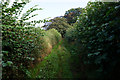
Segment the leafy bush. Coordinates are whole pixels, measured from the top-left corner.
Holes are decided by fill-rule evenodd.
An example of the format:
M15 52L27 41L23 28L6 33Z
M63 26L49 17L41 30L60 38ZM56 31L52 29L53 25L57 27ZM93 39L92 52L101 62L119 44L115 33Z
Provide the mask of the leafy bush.
M2 46L3 62L2 60L3 66L3 78L12 78L25 77L25 69L26 69L31 65L29 64L38 58L36 57L39 53L40 55L39 51L41 46L39 45L43 42L40 41L40 37L43 35L41 31L41 33L39 32L37 32L33 29L35 28L27 27L18 27L8 26L4 26L2 24ZM37 49L37 53L32 53Z
M111 3L97 2L89 2L86 7L87 8L84 8L82 13L79 18L79 22L78 20L76 27L77 27L76 33L77 31L77 43L80 43L82 47L84 47L86 51L86 54L85 52L83 53L82 51L81 56L83 58L81 58L84 63L84 64L90 67L91 63L93 67L94 65L94 70L93 68L91 69L95 71L95 74L100 73L100 75L96 77L98 77L101 79L108 79L115 78L119 77L120 72L119 68L120 58L119 59L120 55L120 36L119 37L120 27L119 25L120 21L120 14L119 16L120 10L120 2L116 3L116 2ZM87 69L89 69L88 67L84 70L92 71ZM80 50L82 50L81 48ZM87 76L89 76L88 74ZM95 68L96 67L98 68Z
M77 40L76 39L76 27L70 27L72 28L68 28L65 35L65 39L69 42Z
M10 1L7 2L3 0L0 4L1 6L2 4L2 18L1 16L2 25L1 24L0 26L2 26L2 52L3 57L2 61L3 71L3 78L21 78L26 77L26 71L28 67L36 61L38 56L40 53L41 45L39 44L42 44L41 36L43 36L42 30L38 28L28 27L36 24L35 20L32 25L31 23L33 22L26 22L24 21L28 20L33 17L37 15L36 14L29 17L30 13L31 13L37 10L41 10L41 8L34 8L37 6L35 6L31 8L23 14L21 18L19 20L19 15L21 15L21 13L24 7L28 2L24 2L24 0L21 1L21 3L17 2L13 2L12 6L9 7L9 5ZM25 27L26 25L27 27Z
M65 12L64 16L66 19L68 24L69 23L71 25L73 25L77 20L79 16L82 12L82 8L71 8L73 9L69 9L69 10Z
M33 17L37 16L38 14L29 15L31 14L31 13L38 10L42 10L42 8L35 8L38 6L36 5L27 10L25 13L21 14L23 10L23 8L24 8L26 4L30 2L30 0L21 0L18 2L13 2L12 6L10 6L10 0L3 0L3 2L2 0L0 4L2 7L2 15L1 20L3 25L19 26L23 26L21 27L26 26L34 26L38 23L45 22L48 20L41 20L35 21L37 20L30 21L26 21Z

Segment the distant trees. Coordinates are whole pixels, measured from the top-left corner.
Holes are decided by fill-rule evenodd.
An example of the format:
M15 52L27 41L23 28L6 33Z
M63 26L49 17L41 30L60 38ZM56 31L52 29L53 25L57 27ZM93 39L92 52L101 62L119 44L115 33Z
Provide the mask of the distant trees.
M49 20L53 23L52 24L48 26L47 30L54 28L55 29L59 32L61 33L61 34L63 38L66 32L67 28L68 28L72 27L69 25L64 17L56 17L56 18Z
M73 8L65 12L64 19L65 17L67 21L70 25L76 22L78 18L78 17L82 12L82 8Z
M50 20L51 24L48 25L46 24L42 27L47 30L54 28L55 29L59 32L61 33L62 37L64 37L67 29L70 28L72 29L72 27L77 20L78 20L78 15L79 17L82 12L82 8L73 8L65 12L64 16L57 17L55 18Z

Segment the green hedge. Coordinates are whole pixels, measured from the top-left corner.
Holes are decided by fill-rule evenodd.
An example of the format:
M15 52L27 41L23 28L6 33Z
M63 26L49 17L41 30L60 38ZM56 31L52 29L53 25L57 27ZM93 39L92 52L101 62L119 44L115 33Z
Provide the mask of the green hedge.
M120 14L119 16L120 10L120 2L110 2L112 3L104 2L89 2L85 8L84 8L82 13L79 17L79 21L78 19L76 26L77 28L76 33L76 38L77 44L80 44L82 48L79 50L84 51L79 54L81 58L80 58L86 67L83 67L86 69L84 69L86 73L86 74L89 79L89 75L95 76L93 77L95 78L104 79L108 79L115 78L119 77L120 72L119 68L120 58L120 34L119 36L120 28L120 24L119 26L120 20ZM87 74L88 72L90 73L90 71L94 71L94 75L90 74ZM83 49L84 46L84 50ZM73 35L74 37L74 34Z
M66 31L65 38L68 42L75 41L77 36L76 37L77 32L76 31L76 27L70 27L72 28L68 28Z
M35 28L31 27L18 27L8 26L2 25L2 52L3 56L2 59L3 71L2 75L3 73L3 78L14 78L25 77L26 72L25 72L28 67L29 67L31 62L33 62L37 58L36 56L41 53L38 51L41 49L41 45L39 45L43 42L40 40L41 36L43 36L42 30L39 29L39 33L38 30L37 32Z
M53 29L46 31L39 29L41 28L25 27L19 27L8 26L2 25L2 52L3 56L2 58L3 74L2 72L3 78L23 78L27 77L27 69L31 67L36 64L37 61L38 63L38 58L43 57L40 55L45 54L45 55L51 52L53 46L57 44L61 39L61 34L56 31L58 30Z

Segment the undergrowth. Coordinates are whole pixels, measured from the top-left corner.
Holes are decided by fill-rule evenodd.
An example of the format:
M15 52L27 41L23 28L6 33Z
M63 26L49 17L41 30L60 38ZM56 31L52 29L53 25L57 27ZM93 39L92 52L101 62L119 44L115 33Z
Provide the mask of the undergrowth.
M60 41L52 50L52 51L49 55L44 58L44 60L37 65L32 69L29 69L28 73L29 72L28 76L31 78L41 78L45 79L52 78L72 78L72 74L71 72L69 63L70 55L69 51L64 47L63 42L64 41Z

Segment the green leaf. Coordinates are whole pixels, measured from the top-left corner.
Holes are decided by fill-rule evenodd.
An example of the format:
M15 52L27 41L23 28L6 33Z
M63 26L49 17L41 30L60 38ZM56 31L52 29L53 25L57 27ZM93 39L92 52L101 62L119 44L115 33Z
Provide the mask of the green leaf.
M100 54L100 52L96 52L93 54L98 55Z
M8 66L6 65L8 64L3 62L2 65L4 67Z
M13 63L12 61L7 61L7 63L10 67Z

